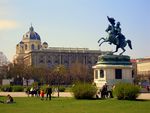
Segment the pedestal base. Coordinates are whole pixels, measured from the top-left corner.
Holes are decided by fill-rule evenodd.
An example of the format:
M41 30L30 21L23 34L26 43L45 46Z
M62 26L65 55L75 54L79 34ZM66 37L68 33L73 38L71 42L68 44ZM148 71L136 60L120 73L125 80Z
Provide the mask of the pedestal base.
M96 83L97 87L101 88L106 82L110 87L108 88L110 88L115 84L118 82L126 82L133 83L132 68L132 63L130 61L130 57L128 56L112 55L102 55L98 57L98 61L96 65L94 67L93 65L94 73L94 83Z

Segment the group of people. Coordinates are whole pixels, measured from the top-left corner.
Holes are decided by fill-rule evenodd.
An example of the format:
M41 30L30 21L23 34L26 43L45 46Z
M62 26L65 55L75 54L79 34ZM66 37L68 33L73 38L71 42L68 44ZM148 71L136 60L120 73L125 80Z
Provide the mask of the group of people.
M46 93L46 101L47 99L51 100L52 88L48 85L47 84L46 90L41 89L38 87L39 88L34 87L31 87L31 89L27 91L28 97L31 93L31 97L32 96L36 95L34 96L40 96L42 101L43 99L44 101L44 97Z
M51 100L52 88L48 85L45 92L43 91L45 90L41 90L40 92L41 100L44 100L44 96L46 93L46 101L47 99Z
M29 92L31 93L27 92L29 96L30 93L33 97L34 93L38 95L41 97L41 101L42 99L43 101L46 94L46 100L49 100L47 99L51 100L52 89L48 84L45 91L43 89L36 93L34 92L35 93L31 92ZM4 103L9 104L10 103L14 103L14 100L12 96L8 94L6 100L2 101L1 99L0 102L0 103ZM35 91L32 87L31 90L31 91ZM40 94L38 94L38 93L39 93Z
M112 89L114 88L111 88L111 90L108 90L108 85L106 84L104 84L96 96L98 98L113 98ZM114 87L113 85L112 87Z
M51 100L52 89L48 84L45 90L41 89L38 87L31 87L31 89L29 89L25 92L29 95L27 96L31 95L33 98L34 95L38 97L39 95L41 98L41 100L44 100L44 95L46 95L46 101L49 97L49 100Z
M33 96L36 95L34 96L39 96L40 94L40 88L38 87L31 87L31 89L27 89L26 93L27 93L29 97L29 95Z

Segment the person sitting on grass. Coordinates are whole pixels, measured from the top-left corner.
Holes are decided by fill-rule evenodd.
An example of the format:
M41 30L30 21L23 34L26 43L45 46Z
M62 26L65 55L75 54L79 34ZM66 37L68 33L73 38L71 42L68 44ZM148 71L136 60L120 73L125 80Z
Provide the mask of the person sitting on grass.
M14 102L13 96L12 98L8 93L6 101L0 101L0 103L4 103L9 104Z
M9 103L13 103L14 101L13 97L11 97L8 93L6 103L8 104Z

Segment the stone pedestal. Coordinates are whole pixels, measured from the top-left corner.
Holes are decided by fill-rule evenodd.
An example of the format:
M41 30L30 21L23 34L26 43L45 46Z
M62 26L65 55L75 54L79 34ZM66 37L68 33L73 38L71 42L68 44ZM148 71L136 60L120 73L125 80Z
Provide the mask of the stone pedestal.
M130 61L130 57L129 56L111 55L102 55L98 57L98 61L96 65L92 67L94 70L94 82L98 88L100 88L106 83L109 87L110 85L109 89L110 88L115 84L118 82L124 82L133 83L133 74L132 65Z

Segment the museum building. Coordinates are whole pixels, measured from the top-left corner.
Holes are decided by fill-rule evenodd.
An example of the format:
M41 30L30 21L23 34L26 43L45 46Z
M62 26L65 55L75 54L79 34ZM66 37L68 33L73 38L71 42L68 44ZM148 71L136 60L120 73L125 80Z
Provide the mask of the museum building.
M42 66L51 67L59 65L63 65L67 67L71 66L72 63L78 62L82 64L84 64L90 68L97 63L98 57L98 56L106 53L99 50L90 50L87 48L75 48L57 47L48 47L48 43L47 42L43 42L42 44L40 36L36 31L35 33L33 26L31 26L28 32L24 34L22 39L16 46L16 54L15 54L13 62L16 63L23 63L26 65L31 66L35 66L39 67Z

